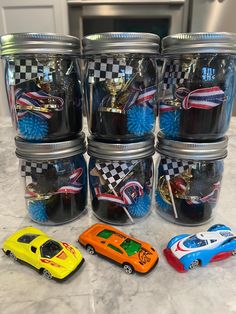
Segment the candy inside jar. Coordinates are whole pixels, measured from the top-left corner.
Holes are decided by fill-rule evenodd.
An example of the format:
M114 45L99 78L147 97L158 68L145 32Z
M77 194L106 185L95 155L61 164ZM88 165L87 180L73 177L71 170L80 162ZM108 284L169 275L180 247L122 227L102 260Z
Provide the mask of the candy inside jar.
M141 139L151 134L154 129L156 115L157 73L156 59L159 47L159 37L153 34L125 33L104 33L92 35L85 37L83 41L86 60L85 81L85 91L87 107L89 129L91 134L98 139L109 141L129 141L137 139Z
M227 154L227 137L217 142L205 143L201 143L179 142L165 139L159 132L158 137L157 151L160 153L155 195L157 210L162 217L174 223L186 225L199 225L207 222L214 217L222 182L224 166L223 160Z
M153 138L145 142L130 144L114 144L99 142L89 138L88 154L91 156L89 164L89 176L92 208L96 217L106 222L114 224L130 224L139 221L150 213L152 192L153 172L153 162L152 158L153 150ZM135 153L135 147L138 151Z
M66 223L79 217L85 209L87 200L87 182L86 163L82 154L85 150L84 135L82 134L75 139L70 141L46 144L29 144L16 137L16 153L20 160L20 165L21 175L24 185L26 205L30 218L38 223L52 225Z

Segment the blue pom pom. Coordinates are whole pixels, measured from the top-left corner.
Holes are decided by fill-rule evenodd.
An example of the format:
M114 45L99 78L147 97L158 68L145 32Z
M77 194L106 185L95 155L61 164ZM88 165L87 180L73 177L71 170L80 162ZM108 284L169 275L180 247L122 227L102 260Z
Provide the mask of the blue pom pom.
M162 211L167 212L172 211L172 206L165 201L162 197L158 190L156 190L155 195L156 202L158 206L158 209L159 207Z
M171 111L165 112L160 113L160 128L163 133L167 136L172 137L170 138L175 138L179 136L180 122L180 110L175 110Z
M28 140L40 140L44 138L48 133L48 125L47 121L43 118L39 117L39 116L34 114L28 113L22 118L18 120L18 125L19 131L23 138L27 139Z
M137 217L137 218L145 216L148 212L151 204L151 200L148 194L145 193L142 197L138 197L136 202L133 204L128 206L128 210L131 216L133 217Z
M129 132L138 135L143 135L152 131L155 121L154 113L152 109L148 107L146 107L134 106L132 109L128 110L127 115L127 127Z
M34 221L41 222L45 222L49 219L48 218L46 211L46 206L44 201L30 201L28 207L29 214Z

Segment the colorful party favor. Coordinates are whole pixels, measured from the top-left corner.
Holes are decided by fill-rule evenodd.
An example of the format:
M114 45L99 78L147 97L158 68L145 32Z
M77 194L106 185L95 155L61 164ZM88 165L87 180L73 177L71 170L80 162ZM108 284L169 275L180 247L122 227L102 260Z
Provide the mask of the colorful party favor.
M85 91L87 107L89 131L97 139L108 141L121 141L123 142L142 139L146 136L151 134L154 128L156 115L157 71L156 60L159 48L159 37L153 34L139 33L104 33L86 36L83 40L85 59L86 57L85 82Z
M25 33L12 34L1 36L1 54L5 61L5 79L9 106L12 118L18 134L23 139L32 142L42 142L62 140L76 135L82 128L82 96L80 84L80 72L78 64L78 59L80 51L79 46L79 41L76 37L51 34Z
M62 142L44 143L28 143L16 137L16 154L20 161L20 167L21 175L24 185L26 205L30 218L36 222L43 224L60 224L68 222L80 216L85 209L87 197L87 173L86 163L83 154L85 150L84 134L82 133L74 139Z

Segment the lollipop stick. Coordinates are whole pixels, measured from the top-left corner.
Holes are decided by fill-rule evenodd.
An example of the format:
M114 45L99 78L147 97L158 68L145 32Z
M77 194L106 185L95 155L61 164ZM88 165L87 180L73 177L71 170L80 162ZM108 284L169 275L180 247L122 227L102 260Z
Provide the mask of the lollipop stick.
M170 181L171 180L167 179L167 183L170 196L172 205L173 207L174 213L176 220L178 217L177 210L176 208L174 199L170 183Z

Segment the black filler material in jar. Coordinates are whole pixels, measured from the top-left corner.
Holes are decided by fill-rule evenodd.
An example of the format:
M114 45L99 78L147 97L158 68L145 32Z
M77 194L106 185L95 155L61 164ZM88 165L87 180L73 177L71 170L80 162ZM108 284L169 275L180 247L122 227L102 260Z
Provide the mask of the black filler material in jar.
M159 131L158 136L158 142L156 148L160 155L158 162L156 186L155 194L157 210L160 215L167 220L177 224L188 225L198 225L206 223L214 217L215 212L218 200L223 176L224 164L223 160L227 154L227 137L215 142L205 143L182 142L166 139Z
M74 139L62 142L46 143L28 143L23 141L19 138L15 138L16 148L16 154L20 161L20 168L22 180L24 184L24 190L26 205L30 218L35 222L48 225L61 224L71 221L79 217L85 209L87 200L87 169L85 160L83 154L86 149L83 132Z
M141 220L149 214L151 209L152 190L153 178L153 163L152 156L154 153L154 139L153 136L149 139L138 143L120 144L115 144L100 142L89 137L88 144L88 154L90 155L89 170L89 176L92 210L96 217L108 223L119 225L134 223Z
M142 140L153 133L155 123L157 108L157 62L160 38L156 34L142 33L102 33L87 36L83 39L85 62L85 73L84 82L87 107L88 123L90 133L97 139L113 142L124 142L136 140Z
M18 136L27 141L34 142L52 142L70 138L74 136L82 130L82 98L80 73L79 64L80 44L78 39L74 37L55 34L39 33L19 33L5 35L1 37L1 55L5 62L5 80L9 106L13 122L17 130Z

